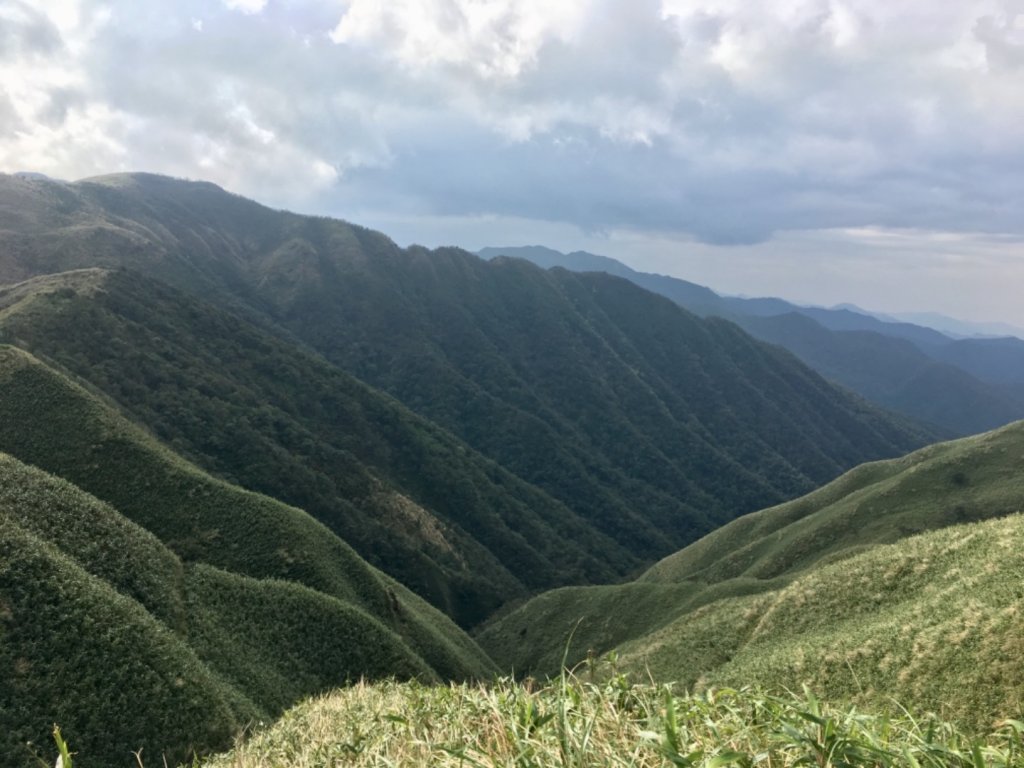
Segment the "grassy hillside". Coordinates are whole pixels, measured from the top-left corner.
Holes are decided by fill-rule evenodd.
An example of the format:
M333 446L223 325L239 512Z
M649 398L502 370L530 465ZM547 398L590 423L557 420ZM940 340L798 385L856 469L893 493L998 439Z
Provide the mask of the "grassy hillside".
M362 555L465 624L473 624L508 599L557 584L607 580L640 562L637 557L575 516L568 508L495 465L446 432L316 357L240 318L138 275L87 270L42 277L0 291L0 334L69 371L110 396L169 445L224 478L302 507L355 547Z
M670 303L617 279L545 272L517 260L486 262L459 249L400 249L383 235L333 220L275 212L209 186L144 175L123 175L61 185L6 179L0 185L0 221L5 249L0 274L12 279L77 267L124 265L255 316L280 333L302 341L362 379L391 393L560 505L599 536L620 547L586 548L618 576L633 572L637 564L668 553L739 514L801 493L863 460L896 454L927 441L927 434L835 389L788 355L758 343L728 324L706 323ZM529 522L518 532L533 548L549 540L553 549L539 557L520 546L517 577L534 572L544 581L546 555L559 583L596 579L597 564L584 562L573 549L576 533L514 515ZM565 552L571 565L566 569L555 555ZM486 519L475 539L493 527Z
M1024 509L1024 476L1021 472L1024 453L1024 421L991 432L929 446L898 459L865 464L804 497L737 520L655 565L642 577L642 581L673 582L693 579L712 584L736 577L765 579L800 571L823 559L838 559L859 548L898 541L913 534L960 523L1002 517Z
M794 688L805 682L833 697L847 695L880 707L889 696L938 710L974 728L1017 712L1024 697L1024 674L1019 668L1024 559L1011 543L1024 532L1022 462L1024 454L1024 422L987 434L929 447L898 460L866 464L806 497L737 520L656 565L638 581L620 586L560 589L539 596L485 628L478 640L506 668L538 673L556 671L571 635L570 660L618 648L624 668L636 675L700 686L756 684Z
M668 687L626 684L617 679L604 685L572 678L539 688L502 681L492 686L426 687L394 684L362 685L296 706L271 728L260 731L228 753L204 763L207 768L252 768L271 765L283 768L318 765L530 766L534 768L589 766L644 768L685 765L694 768L764 765L779 768L808 765L878 768L921 765L930 768L1008 768L1020 765L1024 740L1011 724L968 735L931 716L904 713L892 718L843 706L829 706L810 696L770 696L750 690L723 690L695 696L674 694Z
M670 674L698 687L736 683L778 686L804 683L828 697L846 697L880 707L891 697L936 711L971 728L985 728L1005 717L1019 717L1024 696L1024 673L1019 662L1024 651L1024 561L1017 546L1024 531L1024 517L1018 516L949 528L878 548L841 562L808 571L784 588L755 597L737 598L705 607L623 647L623 664L637 671L649 669L658 679Z
M8 686L0 686L0 752L28 765L23 741L43 743L56 720L88 760L100 764L123 763L131 751L145 745L148 754L182 758L192 748L223 747L237 729L254 718L267 719L298 698L363 677L463 678L489 675L493 667L484 654L442 614L365 563L343 542L302 511L213 479L166 450L95 397L20 350L0 346L0 444L5 452L50 471L51 476L8 455L0 456L0 542L0 660Z

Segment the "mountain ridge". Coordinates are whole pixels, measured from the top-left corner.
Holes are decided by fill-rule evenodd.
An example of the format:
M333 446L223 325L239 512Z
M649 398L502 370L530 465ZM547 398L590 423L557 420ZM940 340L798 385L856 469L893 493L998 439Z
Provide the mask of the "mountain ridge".
M234 412L245 439L212 446L181 410L208 402L212 419L227 399L205 395L261 382L251 399L294 400L304 378L286 375L291 365L325 381L341 369L394 398L454 438L431 438L405 466L400 484L415 482L417 462L441 482L446 464L469 466L457 456L459 440L490 463L477 484L459 483L460 469L449 472L451 491L436 492L434 480L405 495L435 512L440 504L486 512L458 518L476 536L492 535L486 505L505 503L496 466L522 481L520 496L543 514L502 514L522 527L484 547L518 560L515 573L532 578L528 588L621 578L740 513L795 495L865 459L896 454L928 440L931 433L837 391L786 354L757 343L729 324L706 322L625 281L546 272L522 263L488 263L460 249L400 249L384 235L339 221L274 211L213 186L146 175L122 175L64 185L0 178L0 276L99 266L129 272L113 279L126 286L139 271L199 301L212 303L266 333L189 306L214 332L182 336L197 321L171 308L186 299L149 289L145 301L129 295L55 298L33 319L7 317L5 332L96 385L207 468L237 480L248 465L270 467L286 458L268 432L280 418L308 433L312 424L293 418L307 407L295 401L286 415ZM514 586L449 598L456 575L436 554L433 586L405 573L402 579L471 625L515 593ZM225 343L213 351L209 338L243 331L253 351L266 346L283 355L273 335L295 350L281 372L293 391L272 393L271 374ZM272 469L247 475L246 483L311 508L286 477L274 488ZM236 362L215 372L222 380L235 368L244 369L248 381L201 381L219 356ZM119 347L82 334L105 322L109 336L137 339ZM603 563L584 553L581 540L602 543ZM451 446L450 461L429 460L437 441ZM179 395L147 403L154 382ZM171 324L147 316L156 304L180 319ZM551 569L529 543L549 543ZM187 365L183 353L207 354L208 363ZM233 443L262 451L247 458ZM78 350L66 344L79 335Z
M128 273L83 271L35 279L0 291L0 333L69 370L114 400L158 435L220 475L302 506L387 568L406 563L429 575L435 568L451 575L434 577L463 605L447 604L428 585L420 590L469 624L482 617L471 601L488 600L491 611L500 602L525 594L525 589L542 587L553 571L552 560L540 557L540 545L557 535L549 528L540 533L535 556L526 557L520 535L508 524L549 526L555 523L572 537L559 550L560 565L567 570L578 557L596 580L615 576L581 548L588 542L614 562L615 548L574 522L570 512L498 469L454 439L346 375L235 318L159 284ZM489 545L474 532L472 516L488 516ZM530 569L513 574L504 563L523 556ZM473 585L467 562L491 581ZM413 572L395 572L418 586ZM467 592L458 598L460 578Z
M478 253L485 259L503 255L524 258L545 268L562 267L584 271L602 271L622 277L704 316L719 316L734 321L758 339L783 346L819 373L879 405L936 427L948 437L988 430L1024 417L1024 341L1012 338L951 338L936 330L845 305L830 309L796 305L781 299L720 296L708 288L673 277L638 272L613 259L584 252L563 253L541 246L481 249ZM898 370L902 378L893 380Z
M0 275L21 275L0 288L0 447L0 549L0 660L19 677L0 709L10 749L45 738L52 710L87 760L115 761L139 746L177 758L225 744L243 722L272 716L297 699L359 677L397 676L430 682L492 676L499 666L537 674L555 670L563 658L566 623L582 614L570 659L619 647L624 670L700 685L812 680L832 692L851 687L847 667L875 687L918 692L925 703L948 689L944 651L905 659L906 643L968 633L977 669L996 668L1018 688L991 645L1013 639L1016 563L1006 546L1018 529L1021 425L881 463L935 434L835 387L780 347L762 343L725 318L704 319L622 277L540 268L515 257L484 261L460 249L399 248L384 235L339 221L274 211L211 186L146 175L119 175L69 184L0 177ZM985 598L982 623L993 639L976 643L956 569L986 541L999 556L970 581ZM851 573L871 599L848 610L841 627L870 651L863 661L849 644L834 658L821 643L841 597L856 592ZM887 620L917 620L929 609L937 622L903 631L897 652L914 677L893 682L879 650ZM94 629L109 615L140 640L138 649ZM77 651L54 627L63 611L88 639ZM127 668L153 671L106 680L101 672L119 654L128 654ZM149 691L147 706L118 722L105 744L102 725ZM664 554L640 579L611 586L550 586L622 579ZM971 696L980 718L1002 706L994 697ZM467 627L489 618L472 640L439 607ZM822 607L821 616L800 616L801 599ZM785 501L858 466L809 496ZM990 371L1012 382L1012 366Z

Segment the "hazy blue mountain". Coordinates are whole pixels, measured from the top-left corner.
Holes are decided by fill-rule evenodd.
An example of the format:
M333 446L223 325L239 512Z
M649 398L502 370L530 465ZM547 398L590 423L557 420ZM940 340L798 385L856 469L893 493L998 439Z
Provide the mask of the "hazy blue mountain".
M833 310L814 307L796 307L794 310L815 320L828 329L839 331L872 331L891 337L905 339L924 349L931 347L940 347L950 342L951 338L932 329L907 323L881 321L873 316L847 310Z
M956 338L993 337L1002 337L1011 336L1024 339L1024 328L1010 324L997 322L981 322L967 321L934 312L899 312L891 313L865 312L884 320L911 323L931 328Z
M806 315L790 313L769 317L735 317L735 321L756 337L785 347L821 374L857 392L872 401L925 422L942 426L952 434L968 434L997 427L1024 417L1024 390L976 378L961 367L935 359L908 340L868 331L830 331Z
M540 246L484 248L477 253L487 259L502 255L527 259L545 268L558 266L575 271L597 271L617 275L673 300L698 314L724 316L773 316L795 312L810 317L829 330L866 330L912 341L920 346L939 346L950 342L951 338L931 329L900 322L884 322L873 315L850 305L829 309L797 305L782 299L770 297L740 297L719 295L711 289L679 278L638 272L614 259L581 251L565 254Z
M934 357L962 368L980 379L998 384L1004 384L1024 387L1024 341L1015 337L967 339L956 340L933 351Z

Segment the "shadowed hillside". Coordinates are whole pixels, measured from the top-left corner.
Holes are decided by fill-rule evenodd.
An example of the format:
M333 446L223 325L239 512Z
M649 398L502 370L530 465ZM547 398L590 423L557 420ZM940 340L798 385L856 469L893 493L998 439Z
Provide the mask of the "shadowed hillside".
M458 249L401 249L381 234L333 220L275 212L211 186L145 175L121 175L65 185L6 178L0 188L0 224L6 249L0 273L11 279L78 267L127 266L243 312L280 336L300 340L335 364L389 393L534 488L565 521L581 520L604 545L586 550L620 577L743 513L806 491L863 460L893 455L928 441L928 432L875 409L828 384L789 355L754 341L729 323L705 321L620 279L539 270L518 260L485 261ZM559 530L547 515L548 525L529 525L517 531L531 547L518 549L518 568L505 567L531 586L599 579L601 567L571 546L579 528ZM570 566L549 568L531 552L552 528L551 552L570 552ZM488 612L486 597L481 595L468 620ZM492 524L476 516L479 540ZM206 450L210 468L215 468L219 449ZM469 502L477 490L459 486Z
M165 442L222 477L304 508L373 562L464 623L474 624L507 600L560 584L611 580L641 562L628 549L596 531L561 504L495 465L443 430L315 356L243 320L139 275L88 270L38 278L0 291L0 334L62 366L113 398Z
M585 252L563 253L540 246L484 248L478 254L487 259L509 256L528 260L545 268L562 267L579 272L602 272L622 277L703 316L719 316L735 321L756 338L782 346L826 378L848 388L874 403L937 427L947 436L965 435L992 429L1024 417L1024 341L1014 338L969 338L956 340L928 327L878 318L858 309L801 307L781 299L720 296L708 288L676 278L636 271L616 260Z

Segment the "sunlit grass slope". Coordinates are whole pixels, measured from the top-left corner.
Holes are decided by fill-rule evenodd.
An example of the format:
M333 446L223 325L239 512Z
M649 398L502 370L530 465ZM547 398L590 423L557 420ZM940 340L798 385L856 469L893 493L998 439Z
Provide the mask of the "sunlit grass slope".
M213 479L172 454L90 394L20 350L0 346L0 443L3 451L48 470L51 476L7 455L0 456L0 669L0 750L15 765L30 764L24 741L43 742L55 721L92 764L124 764L134 749L181 758L190 750L223 746L236 730L255 718L268 719L298 698L360 678L414 677L426 680L487 676L493 668L488 659L449 619L362 561L347 545L301 511Z
M753 597L733 598L708 605L622 647L624 665L635 672L702 686L729 683L795 686L804 683L825 694L883 706L893 698L934 710L971 728L982 728L1005 716L1020 717L1024 698L1024 556L1019 545L1024 533L1024 516L1013 515L1007 518L953 527L918 536L806 572L784 588Z
M618 647L625 668L636 676L691 685L756 683L792 687L807 682L827 694L883 704L891 696L943 711L974 728L1019 711L1024 695L1024 622L1024 556L1014 544L1024 535L1024 518L1014 513L1024 508L1024 424L1018 423L990 433L924 449L899 460L865 465L803 499L742 518L652 568L643 578L627 585L558 590L540 595L485 629L478 638L503 667L536 674L556 671L571 633L570 661ZM950 525L962 519L982 522Z
M690 580L712 583L738 577L765 579L802 570L823 559L842 557L858 548L897 541L913 534L954 524L1000 517L1024 509L1024 421L991 432L930 446L898 459L865 464L802 498L738 519L653 566L641 580L668 583Z
M299 705L268 730L261 730L230 752L204 763L204 768L306 768L310 766L518 766L532 768L689 766L693 768L818 766L878 768L1005 768L1022 765L1024 743L1014 723L1000 724L981 734L967 735L932 717L906 714L890 717L822 704L812 696L769 696L750 690L722 690L695 696L680 696L665 686L625 684L620 678L603 685L571 679L538 689L502 682L489 686L425 687L415 684L360 685Z

